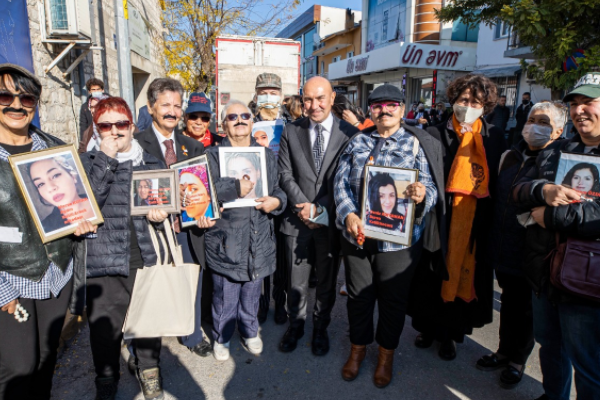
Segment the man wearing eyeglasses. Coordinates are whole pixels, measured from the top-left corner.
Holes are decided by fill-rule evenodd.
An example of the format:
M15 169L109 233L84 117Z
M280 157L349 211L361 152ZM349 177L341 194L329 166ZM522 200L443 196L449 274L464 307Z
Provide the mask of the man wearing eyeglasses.
M184 119L186 127L184 133L185 135L194 139L202 143L205 149L213 145L214 143L214 137L209 130L209 126L211 118L211 102L203 92L196 93L192 93L188 101L188 105L185 111Z
M279 345L280 352L290 352L296 349L298 340L304 335L304 327L307 316L307 296L310 273L314 263L317 277L316 298L313 317L313 335L311 349L314 355L323 356L329 351L328 327L337 292L336 285L339 266L340 234L335 225L335 206L333 198L333 180L339 156L352 136L358 132L357 128L333 115L331 111L336 96L329 81L321 77L313 77L304 85L303 94L304 110L308 118L303 118L286 125L281 138L279 156L280 185L288 196L288 206L283 215L280 231L284 236L284 248L288 274L287 303L289 326Z
M204 147L202 143L175 130L182 115L182 106L183 88L178 81L170 78L157 78L150 85L147 92L148 104L148 110L152 118L152 126L134 136L144 150L165 163L167 167L178 162L184 161L204 154ZM136 352L150 352L155 359L154 363L146 365L134 364L134 359L130 358L128 362L130 370L136 371L145 399L152 399L162 398L163 393L159 367L159 357L161 346L161 338L133 339L133 346ZM205 266L204 245L204 231L194 226L189 228L181 229L179 217L174 215L173 225L178 243L182 248L184 262L198 264ZM205 357L211 352L211 346L203 337L200 324L201 318L200 314L201 310L200 304L202 283L202 272L201 270L196 302L195 331L189 336L182 338L182 343L196 354Z

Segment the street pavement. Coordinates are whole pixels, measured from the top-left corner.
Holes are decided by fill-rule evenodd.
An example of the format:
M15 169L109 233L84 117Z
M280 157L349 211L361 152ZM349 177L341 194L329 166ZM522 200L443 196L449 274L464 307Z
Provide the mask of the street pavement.
M161 368L166 400L273 399L297 400L326 399L355 399L376 400L380 399L433 400L524 400L535 399L543 393L537 345L528 362L525 375L520 385L512 390L505 390L498 385L500 371L482 372L474 367L478 357L498 349L499 289L496 285L494 323L477 330L458 346L458 357L452 362L441 360L437 355L438 343L428 349L418 349L413 344L416 333L412 328L408 317L394 360L394 379L386 389L378 389L373 385L372 378L377 360L377 344L370 345L358 378L351 383L341 380L340 371L349 353L346 298L338 295L329 330L331 348L329 353L322 357L313 356L310 349L312 322L307 320L306 333L295 352L285 354L278 351L277 346L287 327L273 323L273 304L268 321L260 328L264 346L263 354L257 357L246 352L240 342L240 337L236 334L231 342L231 358L225 362L217 362L212 355L206 358L196 356L174 338L164 338L161 356ZM68 345L58 361L53 388L53 400L95 399L94 372L89 343L89 331L86 326ZM125 360L121 361L121 376L117 400L144 400L137 381L127 370ZM343 270L338 277L338 290L343 282ZM310 298L309 307L313 306L315 298ZM576 397L573 389L571 399ZM210 333L210 326L204 330Z

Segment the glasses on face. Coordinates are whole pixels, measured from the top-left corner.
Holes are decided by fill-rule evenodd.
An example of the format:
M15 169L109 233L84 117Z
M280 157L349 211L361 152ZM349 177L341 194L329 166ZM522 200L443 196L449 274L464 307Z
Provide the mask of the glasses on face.
M231 122L235 121L238 119L238 115L242 120L246 121L251 119L252 117L253 116L249 113L243 113L239 114L231 113L233 114L228 114L226 115L226 119Z
M197 114L191 114L186 118L191 121L196 121L197 119L201 119L201 121L206 123L209 122L210 122L211 117L209 116L201 116Z
M38 97L33 95L24 93L20 94L15 94L8 92L0 92L0 105L5 106L10 106L14 101L15 97L18 97L22 106L28 108L33 108L37 105Z
M395 112L400 106L400 103L396 102L391 102L389 103L378 103L370 105L370 109L372 113L378 113L382 112L383 108L391 112Z
M122 120L124 121L118 121L113 123L109 122L101 122L96 124L98 131L102 133L110 132L111 131L113 126L114 126L119 130L121 131L126 130L130 127L131 123L131 122L127 120Z

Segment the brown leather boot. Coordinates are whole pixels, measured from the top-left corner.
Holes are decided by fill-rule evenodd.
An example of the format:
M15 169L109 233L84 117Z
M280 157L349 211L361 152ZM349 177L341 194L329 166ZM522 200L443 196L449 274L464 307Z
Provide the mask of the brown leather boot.
M395 349L389 350L379 346L379 350L378 363L375 371L373 380L375 385L379 388L384 388L391 382L392 376L393 356L394 358Z
M346 381L351 381L355 379L358 375L361 364L365 357L366 353L366 345L357 345L351 344L351 352L349 357L342 370L342 378Z

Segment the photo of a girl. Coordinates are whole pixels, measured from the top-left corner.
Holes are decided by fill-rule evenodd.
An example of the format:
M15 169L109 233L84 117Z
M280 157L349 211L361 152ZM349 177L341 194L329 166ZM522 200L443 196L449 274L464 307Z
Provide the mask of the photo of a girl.
M182 204L182 209L181 218L183 223L190 222L194 223L199 217L204 216L212 219L214 216L206 167L204 166L194 166L179 170L179 174L180 196Z
M368 207L366 224L375 227L403 233L405 231L406 213L406 207L404 199L399 198L397 187L393 178L388 173L378 173L370 179L368 186Z
M19 166L24 177L29 177L33 186L37 192L39 201L34 203L43 228L46 235L84 220L89 220L96 217L91 204L83 189L78 173L63 155L39 160ZM52 207L50 212L46 217L41 217L48 207Z
M598 169L595 165L588 163L578 163L569 170L563 179L562 184L575 190L586 196L595 198L600 196L600 175Z

